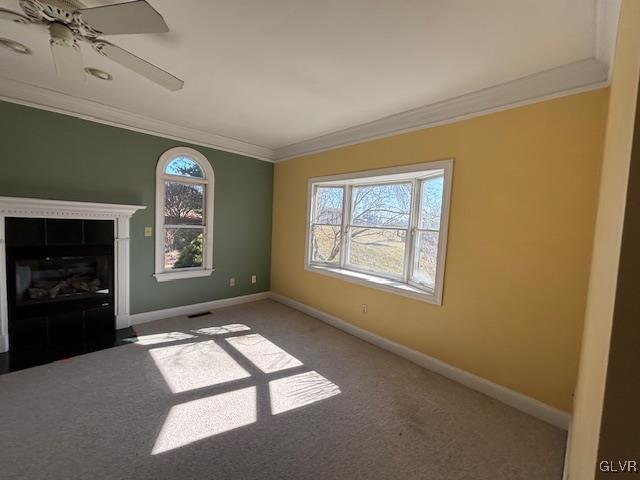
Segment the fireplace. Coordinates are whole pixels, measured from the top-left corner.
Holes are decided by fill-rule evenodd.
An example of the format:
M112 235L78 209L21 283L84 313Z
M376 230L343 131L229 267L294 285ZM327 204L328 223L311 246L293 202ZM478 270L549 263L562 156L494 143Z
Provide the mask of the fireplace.
M145 206L51 200L0 196L0 372L17 369L12 365L27 352L31 352L33 365L97 349L118 334L130 330L129 293L130 279L129 227L131 215ZM47 357L37 362L36 355Z
M7 271L8 325L10 350L16 355L27 351L32 358L34 352L49 357L63 357L113 344L115 332L114 289L114 226L112 221L100 220L76 220L13 218L5 219Z

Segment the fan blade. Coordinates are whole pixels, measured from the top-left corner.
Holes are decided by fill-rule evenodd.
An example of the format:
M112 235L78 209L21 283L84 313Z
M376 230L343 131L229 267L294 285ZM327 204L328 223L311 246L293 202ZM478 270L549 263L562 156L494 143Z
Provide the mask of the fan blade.
M172 91L180 90L185 85L183 81L154 65L113 44L101 40L93 41L93 46L96 51L117 63Z
M4 8L0 8L0 19L6 20L13 21L17 23L25 24L29 23L29 18L19 13Z
M54 64L57 75L64 79L75 80L84 80L85 78L81 53L80 48L76 45L63 46L58 44L52 43L51 46L51 51Z
M148 3L144 0L137 0L130 2L103 6L92 8L80 9L79 11L82 17L93 29L106 35L117 34L154 33L168 32L169 29L161 15Z

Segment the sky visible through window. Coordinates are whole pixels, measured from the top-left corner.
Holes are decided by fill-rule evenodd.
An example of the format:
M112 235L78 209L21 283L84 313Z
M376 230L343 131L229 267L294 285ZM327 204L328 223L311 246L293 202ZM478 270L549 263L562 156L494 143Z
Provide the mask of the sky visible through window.
M352 225L365 226L376 226L408 228L411 205L412 183L403 183L399 184L358 186L353 188L352 195L353 210L352 217Z
M426 229L439 230L440 224L440 219L442 207L442 202L444 182L444 176L439 176L425 181L422 193L422 200L421 198L422 207L420 223L419 227Z
M411 199L411 184L403 184L377 185L353 187L353 224L365 226L373 225L384 226L396 226L400 228L408 228ZM444 177L440 175L424 182L424 187L422 191L420 224L418 228L438 230L442 205L443 187ZM329 224L341 224L342 206L344 191L343 187L317 187L316 208L314 223Z
M179 156L172 160L167 166L164 173L171 175L184 176L188 176L200 178L205 178L202 170L196 162L190 158L185 156Z

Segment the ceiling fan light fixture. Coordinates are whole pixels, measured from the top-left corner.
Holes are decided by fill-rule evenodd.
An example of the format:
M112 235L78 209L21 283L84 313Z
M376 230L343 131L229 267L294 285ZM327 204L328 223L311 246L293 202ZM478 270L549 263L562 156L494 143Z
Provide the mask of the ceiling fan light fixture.
M62 46L72 46L76 44L76 39L75 41L74 35L71 29L65 25L57 22L54 22L49 25L50 38L50 42Z
M95 77L101 80L103 80L108 81L113 79L112 75L104 71L95 68L87 67L84 69L86 73Z
M13 40L5 38L0 38L0 46L8 49L16 53L28 55L33 52L25 45Z
M95 51L127 69L171 91L183 89L184 82L161 68L116 45L101 39L102 35L155 33L169 32L169 28L161 15L145 0L117 1L113 4L86 7L83 0L17 0L22 13L0 6L0 20L12 21L25 24L34 24L48 28L51 56L56 73L61 79L85 81L86 73L102 80L111 80L112 76L106 72L84 67L80 42L91 45ZM18 53L27 54L32 53L29 48L12 40L0 38L0 47L4 47Z

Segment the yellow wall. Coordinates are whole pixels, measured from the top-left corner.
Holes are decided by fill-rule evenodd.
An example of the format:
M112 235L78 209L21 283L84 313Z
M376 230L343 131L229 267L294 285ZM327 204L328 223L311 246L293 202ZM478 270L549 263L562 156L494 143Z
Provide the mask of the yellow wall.
M587 289L608 91L599 90L500 112L461 122L333 150L276 164L274 175L273 241L271 290L309 305L416 350L567 411L571 410ZM420 162L455 157L443 306L436 306L303 270L308 177ZM368 314L359 313L362 303L368 304Z
M569 478L579 480L593 479L595 474L610 338L613 316L629 169L635 119L636 99L640 69L640 3L636 0L625 0L622 6L611 87L601 184L589 291L579 377L578 381L569 457Z

